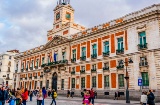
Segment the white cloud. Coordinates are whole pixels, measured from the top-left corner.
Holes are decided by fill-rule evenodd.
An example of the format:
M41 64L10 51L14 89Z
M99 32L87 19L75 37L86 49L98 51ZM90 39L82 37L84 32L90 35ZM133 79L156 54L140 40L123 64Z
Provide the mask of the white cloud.
M0 23L0 30L4 28L5 24L4 23Z

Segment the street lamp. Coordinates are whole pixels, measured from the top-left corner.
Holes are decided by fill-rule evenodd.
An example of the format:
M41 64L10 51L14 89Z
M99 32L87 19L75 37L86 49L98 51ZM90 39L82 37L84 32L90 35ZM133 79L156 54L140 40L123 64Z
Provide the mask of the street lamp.
M130 103L129 93L128 86L129 83L128 82L129 78L127 69L128 63L133 63L133 61L130 57L130 59L125 61L121 60L119 61L119 65L123 65L123 63L125 63L126 69L126 76L124 77L126 80L126 87L127 85L126 90L126 103Z

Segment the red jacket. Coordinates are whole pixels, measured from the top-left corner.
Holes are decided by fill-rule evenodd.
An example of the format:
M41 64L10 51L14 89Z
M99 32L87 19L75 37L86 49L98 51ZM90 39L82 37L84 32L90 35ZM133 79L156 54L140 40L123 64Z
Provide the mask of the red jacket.
M94 98L95 95L93 90L91 90L90 93L90 97Z
M22 98L23 100L27 100L28 98L28 91L27 91L22 94Z

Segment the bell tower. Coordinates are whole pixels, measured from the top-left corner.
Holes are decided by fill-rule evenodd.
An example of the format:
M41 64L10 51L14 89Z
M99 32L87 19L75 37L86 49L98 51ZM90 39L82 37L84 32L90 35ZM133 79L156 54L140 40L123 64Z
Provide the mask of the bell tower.
M52 38L56 35L58 35L69 38L71 36L68 36L79 32L85 30L85 27L78 24L74 23L74 10L70 4L70 0L59 0L57 3L57 5L53 11L54 11L54 18L53 25L53 29L49 30L47 36L48 40L47 38L48 41L52 40Z

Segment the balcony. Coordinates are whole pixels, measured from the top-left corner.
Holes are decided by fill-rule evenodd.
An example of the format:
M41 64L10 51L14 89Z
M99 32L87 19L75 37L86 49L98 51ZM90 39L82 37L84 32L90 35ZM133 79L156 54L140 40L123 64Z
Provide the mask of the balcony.
M75 75L75 71L71 71L72 76L74 73Z
M104 68L103 66L103 71L109 71L109 67L105 66Z
M80 58L81 61L86 61L86 56L83 56L81 57Z
M96 72L96 68L95 68L91 69L92 74L94 72Z
M76 62L76 58L72 58L74 59L71 59L71 63L75 63Z
M103 57L108 57L110 55L110 51L106 52L103 52Z
M24 69L21 69L21 72L24 72Z
M124 65L120 65L116 67L116 68L120 70L124 69Z
M6 80L10 80L10 77L6 77Z
M118 55L119 54L124 54L124 48L116 50L116 54Z
M85 70L80 70L81 75L82 74L85 74Z
M62 60L58 61L58 64L67 64L68 62L68 60Z
M38 66L35 66L35 69L38 69Z
M30 70L33 70L33 67L30 67Z
M143 44L138 44L138 50L143 50L148 49L147 44L147 43Z
M15 70L15 73L19 72L17 71L19 70Z
M148 67L148 62L140 62L139 65L139 67Z
M96 59L97 58L97 54L92 54L91 57L92 59Z

